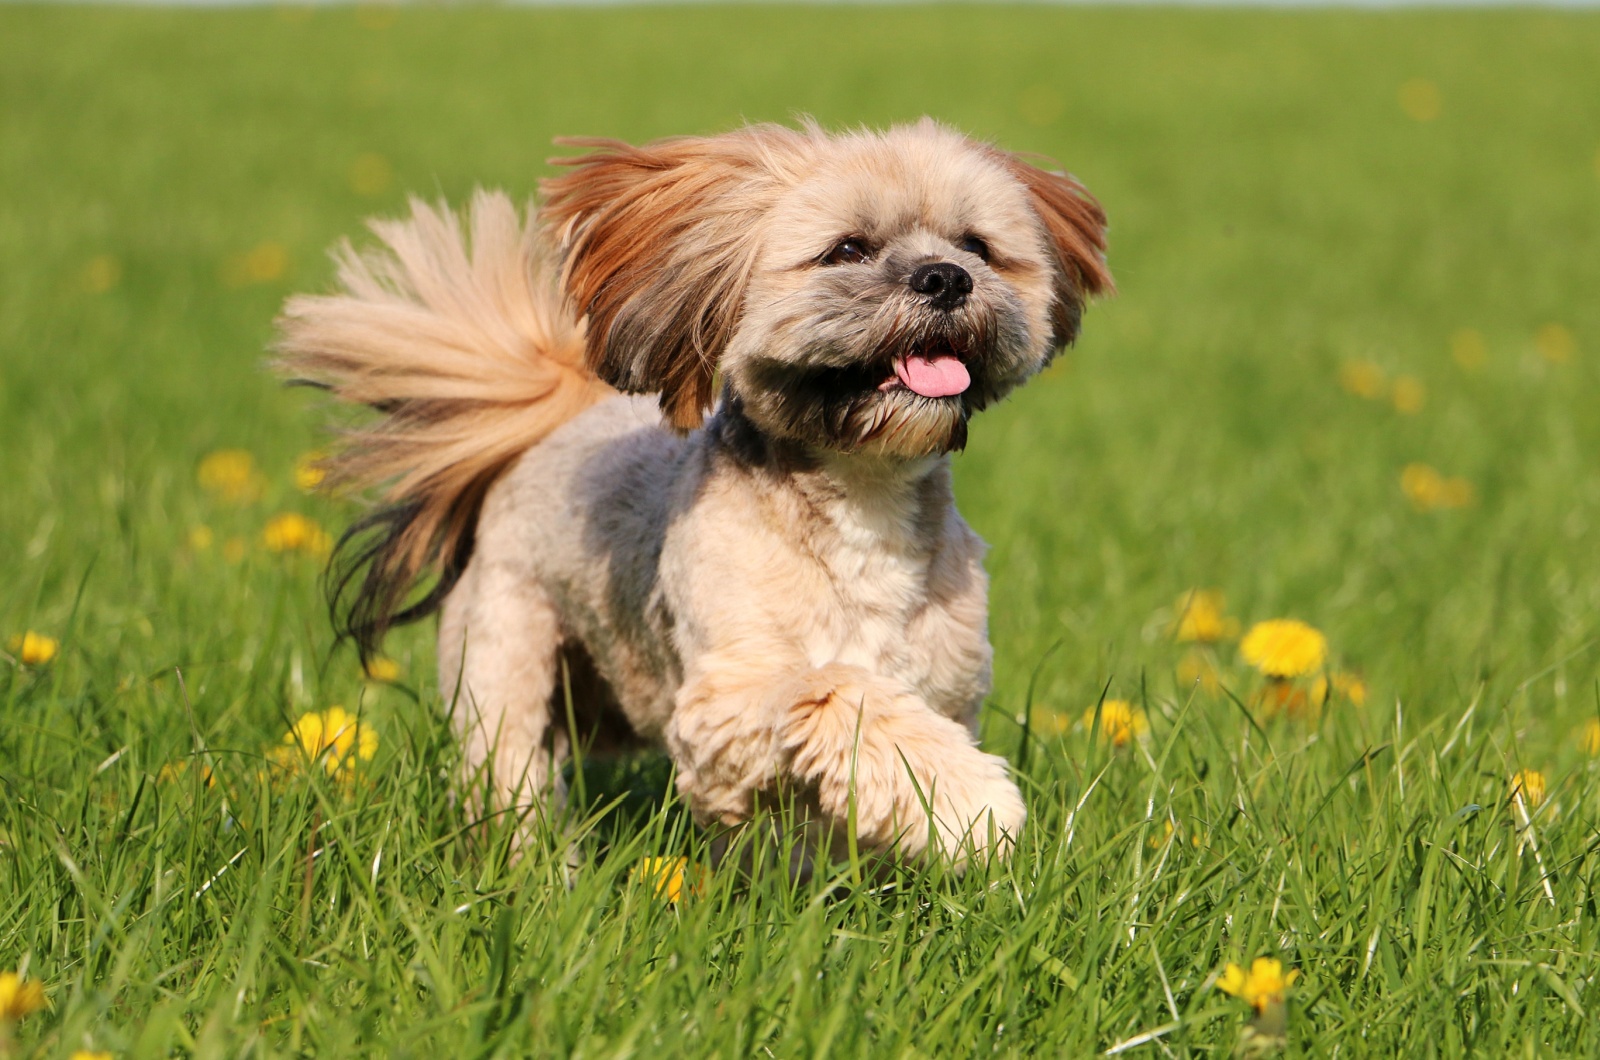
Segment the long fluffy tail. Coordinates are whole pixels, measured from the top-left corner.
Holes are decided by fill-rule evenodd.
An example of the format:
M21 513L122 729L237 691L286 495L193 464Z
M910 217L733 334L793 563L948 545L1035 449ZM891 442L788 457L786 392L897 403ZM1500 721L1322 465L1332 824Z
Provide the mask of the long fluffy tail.
M585 368L582 326L562 303L555 265L531 214L524 220L504 193L478 191L465 217L414 199L410 218L371 224L384 247L360 253L346 243L335 252L341 293L292 298L280 319L279 368L291 377L382 413L378 422L345 432L339 449L323 463L332 487L352 489L382 488L383 504L345 533L329 569L329 596L337 624L368 655L389 627L423 617L438 606L469 558L478 509L490 484L518 455L593 403L614 392ZM408 605L420 582L437 574L432 590Z

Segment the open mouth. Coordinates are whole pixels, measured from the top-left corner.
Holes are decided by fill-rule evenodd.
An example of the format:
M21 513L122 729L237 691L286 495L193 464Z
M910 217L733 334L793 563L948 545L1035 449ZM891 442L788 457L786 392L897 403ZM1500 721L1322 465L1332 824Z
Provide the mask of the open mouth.
M879 383L878 390L884 392L905 389L924 397L933 398L953 397L966 391L971 386L971 376L965 364L948 343L937 343L896 358L893 363L893 374Z
M965 444L967 419L988 400L987 351L981 339L960 334L926 335L883 343L873 352L826 349L830 355L855 354L847 363L797 364L759 353L740 366L731 384L754 420L776 434L842 452L871 451L903 455L925 455L959 450Z

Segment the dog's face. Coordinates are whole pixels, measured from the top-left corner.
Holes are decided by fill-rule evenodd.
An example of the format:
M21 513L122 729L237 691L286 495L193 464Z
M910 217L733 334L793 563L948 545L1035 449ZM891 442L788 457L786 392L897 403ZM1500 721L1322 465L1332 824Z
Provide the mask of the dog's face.
M920 456L962 447L969 417L1037 372L1074 336L1084 299L1110 286L1102 258L1104 215L1077 184L927 121L883 132L829 136L818 131L755 127L714 138L668 141L638 149L612 144L573 162L576 171L548 183L545 212L564 245L566 287L587 322L591 365L610 383L630 392L658 392L673 422L692 427L710 404L715 367L760 429L815 449Z

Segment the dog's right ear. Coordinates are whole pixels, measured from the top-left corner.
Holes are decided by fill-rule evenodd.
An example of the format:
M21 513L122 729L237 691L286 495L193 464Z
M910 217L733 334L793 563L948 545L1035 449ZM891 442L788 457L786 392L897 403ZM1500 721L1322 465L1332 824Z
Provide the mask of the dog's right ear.
M572 171L542 182L542 218L560 246L563 288L585 323L588 367L608 383L630 394L659 392L662 410L673 425L686 430L699 425L714 399L713 382L716 365L737 326L753 256L753 236L768 198L760 192L765 179L750 129L741 134L663 140L637 148L614 140L557 140L559 145L592 148L589 154L551 161Z

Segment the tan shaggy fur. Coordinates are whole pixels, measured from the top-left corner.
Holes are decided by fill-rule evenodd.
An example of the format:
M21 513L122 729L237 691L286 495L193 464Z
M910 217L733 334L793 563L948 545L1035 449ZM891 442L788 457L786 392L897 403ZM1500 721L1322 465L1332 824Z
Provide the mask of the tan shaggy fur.
M342 295L293 297L281 317L280 370L328 387L338 398L390 413L377 427L349 432L337 454L325 463L331 486L356 489L383 486L387 499L420 501L421 511L395 554L407 578L416 578L433 556L453 551L492 480L524 450L612 391L584 367L583 328L563 310L548 247L531 218L522 224L511 201L502 193L478 192L470 206L470 244L453 212L412 200L413 216L408 222L377 221L371 225L388 252L359 253L346 243L335 252Z
M1010 849L1026 811L1004 762L976 746L976 714L991 684L982 544L953 507L948 453L963 446L971 417L1040 370L1075 334L1085 301L1108 288L1102 211L1076 182L926 120L877 132L760 126L639 146L597 140L546 186L538 216L524 223L505 196L479 193L470 211L470 236L448 212L416 203L410 220L374 225L386 251L340 254L342 294L291 300L283 320L285 369L382 414L376 425L353 433L331 465L342 482L385 487L384 535L355 558L366 565L364 648L397 616L401 597L430 573L440 573L439 674L473 769L486 771L501 806L537 811L559 796L559 766L574 739L661 744L674 759L682 792L700 822L738 825L775 798L797 798L822 828L843 827L852 807L865 846L912 857L936 850L957 862ZM568 731L566 689L571 688L579 731Z

